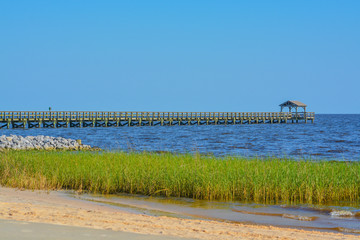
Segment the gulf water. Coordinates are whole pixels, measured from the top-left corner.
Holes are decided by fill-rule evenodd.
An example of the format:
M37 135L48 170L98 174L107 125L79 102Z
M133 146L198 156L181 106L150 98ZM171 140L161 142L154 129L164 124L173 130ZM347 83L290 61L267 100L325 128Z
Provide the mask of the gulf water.
M13 134L25 136L30 135L46 135L77 139L81 139L83 144L87 144L109 150L138 151L148 151L189 152L196 152L218 156L230 155L253 156L282 156L294 158L301 158L360 161L360 114L351 115L347 114L317 114L314 123L284 124L221 125L165 126L120 127L78 128L62 128L54 129L50 128L34 129L0 129L0 135L8 135Z

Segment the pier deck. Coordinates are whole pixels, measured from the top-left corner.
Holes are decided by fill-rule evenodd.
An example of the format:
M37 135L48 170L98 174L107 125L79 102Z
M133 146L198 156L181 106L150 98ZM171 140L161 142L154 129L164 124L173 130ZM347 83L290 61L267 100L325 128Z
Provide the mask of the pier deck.
M109 127L132 126L152 126L159 125L163 126L182 125L206 125L229 124L250 124L301 123L314 122L315 114L312 112L298 113L276 112L97 112L75 111L4 111L0 113L0 128L50 128L73 127Z

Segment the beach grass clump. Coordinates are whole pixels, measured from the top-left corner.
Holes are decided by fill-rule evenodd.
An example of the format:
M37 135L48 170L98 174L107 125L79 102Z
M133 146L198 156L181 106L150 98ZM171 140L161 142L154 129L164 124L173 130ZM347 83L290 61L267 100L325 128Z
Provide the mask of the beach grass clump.
M4 186L32 189L67 189L107 194L122 193L184 197L211 200L232 200L265 203L293 202L300 203L330 203L346 201L360 202L360 162L354 162L297 160L270 157L266 158L224 157L205 156L197 154L143 153L108 152L70 152L62 151L58 152L40 151L6 151L0 153L0 184Z

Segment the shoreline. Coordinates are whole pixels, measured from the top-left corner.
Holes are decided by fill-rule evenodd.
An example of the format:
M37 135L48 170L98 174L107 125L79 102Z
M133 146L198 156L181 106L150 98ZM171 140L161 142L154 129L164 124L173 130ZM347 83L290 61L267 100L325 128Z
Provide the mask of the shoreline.
M86 227L86 228L111 230L152 235L204 239L301 239L358 239L358 235L315 231L248 224L186 219L182 219L169 217L154 217L145 215L129 213L113 208L97 204L76 199L71 199L61 196L60 192L52 191L39 191L23 190L0 187L0 219L23 221L41 223L49 223L57 225Z

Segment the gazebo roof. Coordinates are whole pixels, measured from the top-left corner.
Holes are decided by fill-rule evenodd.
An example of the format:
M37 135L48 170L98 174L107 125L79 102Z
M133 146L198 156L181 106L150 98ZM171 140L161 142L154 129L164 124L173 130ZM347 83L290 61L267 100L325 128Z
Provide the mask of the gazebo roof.
M289 100L285 102L279 105L279 106L284 107L289 107L287 106L294 107L307 107L307 105L299 101L298 101Z

